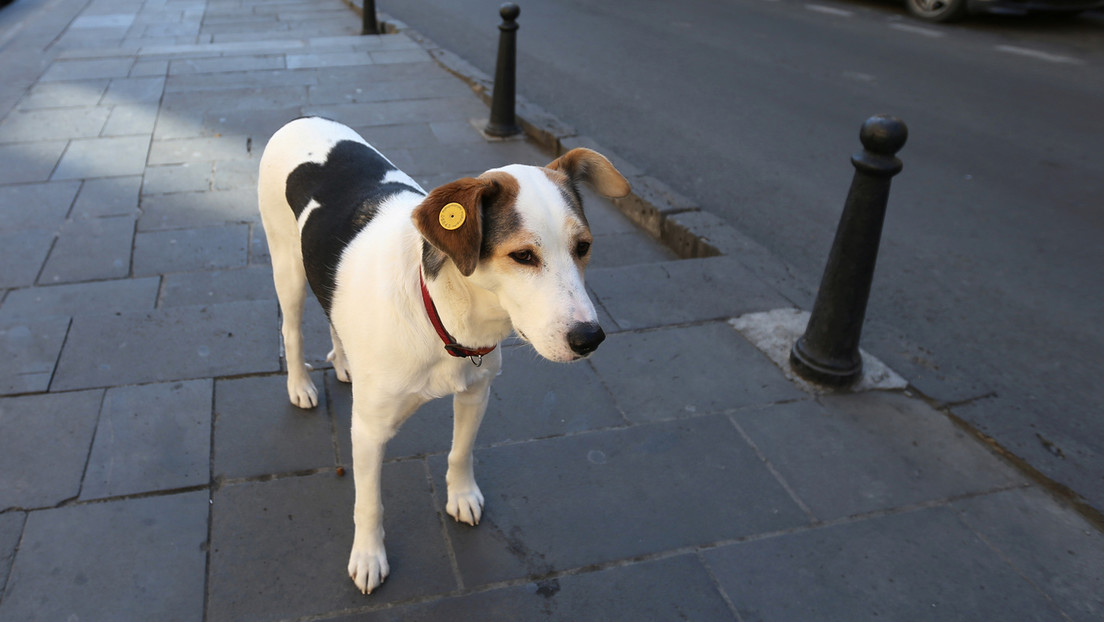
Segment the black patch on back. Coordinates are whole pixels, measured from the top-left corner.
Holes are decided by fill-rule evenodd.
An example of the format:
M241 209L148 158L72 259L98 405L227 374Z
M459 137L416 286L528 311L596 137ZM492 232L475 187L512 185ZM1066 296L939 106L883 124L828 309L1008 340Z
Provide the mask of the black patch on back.
M305 269L311 289L329 316L337 266L344 249L373 219L380 203L389 197L404 191L424 195L422 191L413 186L397 182L382 183L384 175L397 168L371 148L356 141L341 141L334 145L323 164L308 162L297 167L289 174L286 184L286 198L297 219L313 199L320 205L309 216L300 234Z

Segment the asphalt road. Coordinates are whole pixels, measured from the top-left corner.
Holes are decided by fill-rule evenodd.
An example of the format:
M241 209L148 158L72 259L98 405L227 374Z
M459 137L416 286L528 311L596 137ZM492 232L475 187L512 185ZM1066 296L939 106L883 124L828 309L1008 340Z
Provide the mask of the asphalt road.
M774 1L549 0L521 3L518 92L726 220L786 262L809 294L800 304L809 309L851 176L850 153L858 148L858 127L872 113L891 113L907 121L911 137L900 154L905 170L895 178L863 346L890 363L923 392L1043 472L1104 510L1104 391L1099 376L1104 367L1104 154L1104 19L1094 16L1065 19L982 17L954 26L932 26L913 20L893 3ZM405 0L378 7L493 76L499 0Z

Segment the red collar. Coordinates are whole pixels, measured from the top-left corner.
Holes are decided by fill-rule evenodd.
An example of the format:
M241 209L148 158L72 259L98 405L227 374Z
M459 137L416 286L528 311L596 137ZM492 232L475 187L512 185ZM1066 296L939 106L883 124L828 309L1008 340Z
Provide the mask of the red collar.
M432 325L444 344L444 348L451 356L459 358L472 358L477 365L481 363L481 357L494 350L496 346L475 349L467 348L456 343L454 339L444 327L439 315L426 286L422 272L420 268L419 277L422 297L425 308Z

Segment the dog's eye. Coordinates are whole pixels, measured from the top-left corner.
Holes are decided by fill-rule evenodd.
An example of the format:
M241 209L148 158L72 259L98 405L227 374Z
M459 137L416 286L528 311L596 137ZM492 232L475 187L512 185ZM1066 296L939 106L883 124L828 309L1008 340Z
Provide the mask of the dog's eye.
M509 257L518 263L523 265L532 266L538 265L538 260L531 250L519 250L509 254Z
M584 257L588 254L591 247L591 242L584 240L578 242L575 251L576 256L580 258Z

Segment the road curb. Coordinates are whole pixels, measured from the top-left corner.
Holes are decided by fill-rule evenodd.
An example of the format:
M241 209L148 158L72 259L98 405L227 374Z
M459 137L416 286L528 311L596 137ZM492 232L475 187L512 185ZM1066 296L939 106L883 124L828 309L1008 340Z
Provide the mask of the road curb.
M626 176L632 189L630 195L612 201L622 213L681 258L703 258L734 254L758 245L716 216L589 137L580 135L574 127L563 122L547 111L519 95L516 99L515 110L518 121L526 135L555 157L573 148L586 147L601 152ZM442 47L405 23L382 12L377 12L381 31L386 34L404 34L420 45L443 68L463 81L489 106L493 90L493 79L470 63ZM344 0L356 13L362 14L362 6L353 0Z

